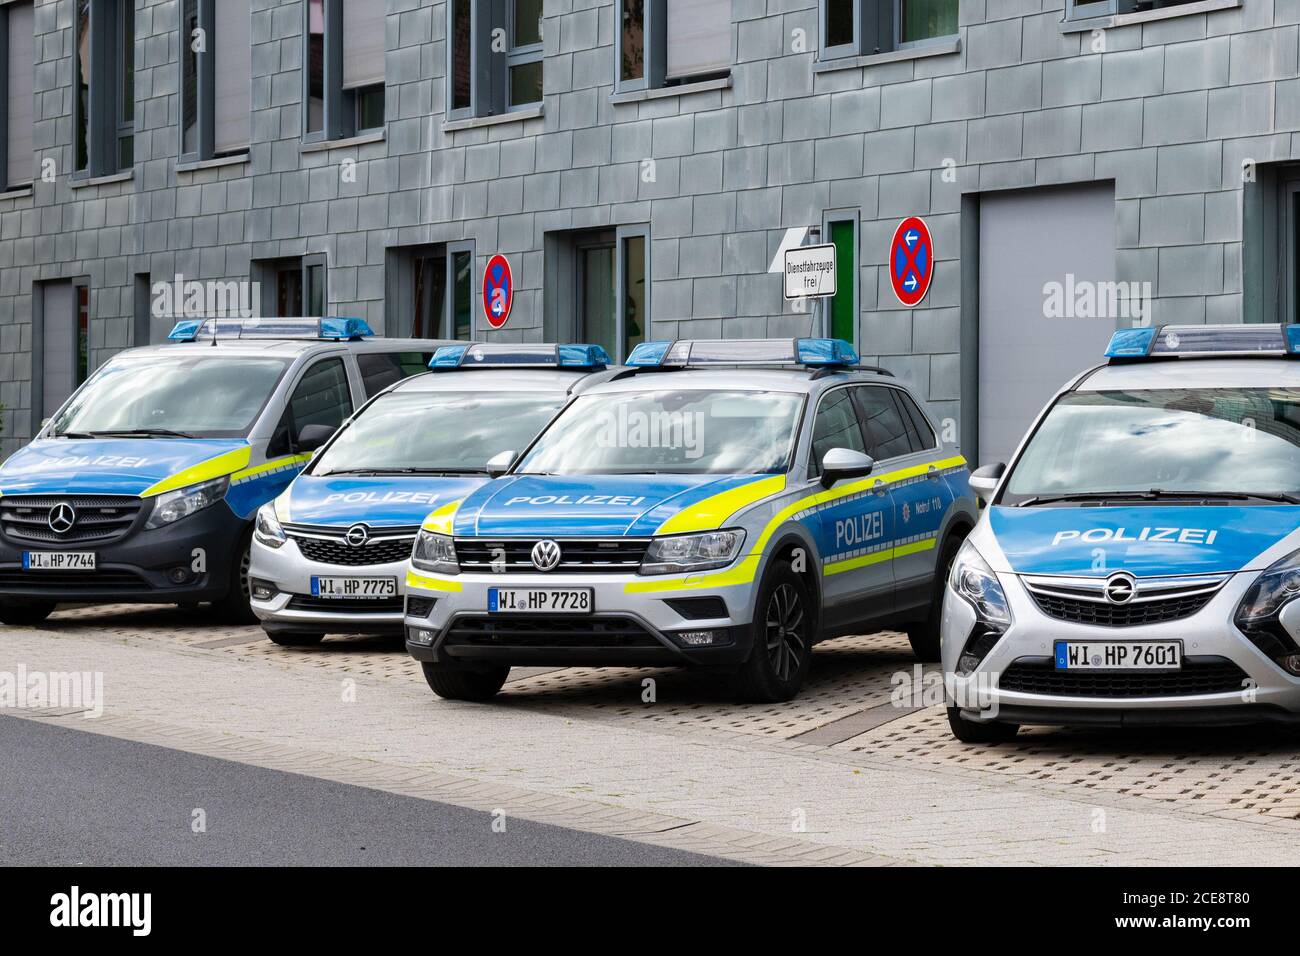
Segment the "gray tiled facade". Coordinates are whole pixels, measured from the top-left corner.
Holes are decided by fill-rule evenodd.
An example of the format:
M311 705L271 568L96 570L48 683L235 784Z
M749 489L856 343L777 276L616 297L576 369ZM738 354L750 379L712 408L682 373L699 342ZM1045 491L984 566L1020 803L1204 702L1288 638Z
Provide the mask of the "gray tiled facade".
M73 0L36 0L35 144L38 161L55 160L56 181L37 180L31 197L0 198L0 400L4 405L4 452L29 436L32 423L32 283L81 276L90 278L92 365L132 344L135 278L247 279L252 260L309 254L328 256L329 310L385 325L386 251L392 247L473 239L480 269L497 250L513 258L518 289L507 335L534 340L543 335L544 236L553 231L649 222L652 238L652 337L787 334L810 332L812 318L783 306L780 277L766 272L786 228L820 224L827 210L861 211L859 344L863 356L896 370L941 418L958 418L961 393L962 198L985 191L1113 179L1116 199L1117 279L1153 282L1156 321L1238 321L1242 313L1242 162L1300 159L1300 0L1256 0L1108 29L1100 35L1063 29L1063 0L960 0L960 50L833 69L818 64L816 0L733 0L734 63L729 87L614 101L614 0L545 0L545 112L527 120L444 128L446 10L444 0L387 0L387 121L384 140L325 150L304 149L301 138L302 7L300 0L253 0L252 145L248 163L178 172L178 0L137 0L135 167L129 181L71 186ZM884 268L888 243L899 218L924 214L935 235L939 271L929 298L913 312L897 306ZM355 183L341 175L344 160L355 160Z

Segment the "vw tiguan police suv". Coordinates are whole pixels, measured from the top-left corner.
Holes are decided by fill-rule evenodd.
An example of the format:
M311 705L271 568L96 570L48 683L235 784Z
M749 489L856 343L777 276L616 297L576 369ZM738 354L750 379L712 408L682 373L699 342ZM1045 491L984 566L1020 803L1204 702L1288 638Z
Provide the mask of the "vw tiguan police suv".
M1295 720L1300 708L1300 326L1249 325L1142 328L1116 332L1105 365L1084 373L1062 390L1042 413L1008 466L994 465L976 471L971 484L990 504L956 561L944 605L942 640L953 734L963 741L990 742L1011 738L1020 724L1144 725Z
M498 692L513 665L688 665L733 671L746 698L776 702L796 695L806 675L814 642L895 623L907 626L920 656L938 659L938 616L944 572L977 517L963 458L945 444L908 390L882 369L862 369L848 343L822 339L746 341L680 341L641 344L615 379L586 388L539 437L510 474L432 512L417 538L407 590L407 646L438 695L484 701Z
M405 376L422 372L441 342L376 338L361 319L186 320L178 324L165 345L128 350L112 358L71 396L32 441L0 466L0 621L11 624L38 623L61 602L214 603L229 620L251 620L247 582L252 519L259 507L279 494L334 431L367 398Z

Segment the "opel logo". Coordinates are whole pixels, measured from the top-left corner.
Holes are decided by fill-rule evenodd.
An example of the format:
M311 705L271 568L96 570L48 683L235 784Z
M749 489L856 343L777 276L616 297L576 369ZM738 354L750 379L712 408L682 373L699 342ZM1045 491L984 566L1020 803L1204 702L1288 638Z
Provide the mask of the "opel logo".
M68 502L60 502L51 508L48 516L47 523L51 530L58 534L64 534L71 530L76 520L76 512Z
M1105 597L1108 602L1115 605L1124 605L1132 601L1138 591L1136 578L1126 572L1119 572L1107 579L1103 591Z
M559 564L561 559L561 550L559 544L552 540L543 540L535 544L531 552L531 559L534 566L538 571L547 572L554 570Z
M369 529L363 524L357 524L348 529L345 535L345 541L350 547L359 548L367 544L369 537Z

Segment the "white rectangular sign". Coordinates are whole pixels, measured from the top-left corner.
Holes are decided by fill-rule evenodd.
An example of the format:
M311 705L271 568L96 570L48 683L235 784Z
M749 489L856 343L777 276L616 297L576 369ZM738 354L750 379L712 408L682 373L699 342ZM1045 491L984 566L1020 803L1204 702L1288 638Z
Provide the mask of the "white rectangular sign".
M787 249L785 253L785 299L790 300L808 298L831 297L837 294L836 275L836 247L832 244L819 245Z

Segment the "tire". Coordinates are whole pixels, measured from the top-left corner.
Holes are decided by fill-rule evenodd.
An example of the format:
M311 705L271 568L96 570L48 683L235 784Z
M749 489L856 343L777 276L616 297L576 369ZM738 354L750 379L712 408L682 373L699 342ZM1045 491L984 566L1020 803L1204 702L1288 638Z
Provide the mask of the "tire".
M1018 724L992 722L988 723L969 721L962 717L959 708L952 706L947 706L947 714L950 728L954 737L963 743L972 744L996 744L1011 742L1019 732Z
M817 617L807 585L784 560L776 565L760 587L754 613L752 649L737 678L737 690L742 700L758 703L774 703L788 701L797 695L808 674Z
M504 684L510 672L510 667L500 666L477 670L454 668L432 663L423 663L422 668L426 681L435 694L447 700L485 703L495 697Z
M267 632L268 639L279 646L286 647L306 647L319 645L326 636L322 633Z
M929 610L925 620L907 626L906 630L914 655L922 662L938 662L941 658L941 631L942 611L946 585L952 566L966 536L953 535L947 539L940 554Z
M249 585L249 568L251 561L251 530L240 541L240 545L231 569L231 581L229 591L223 599L214 603L213 608L219 620L227 624L249 624L256 623L257 619L251 607L251 591Z
M32 626L42 623L55 609L57 605L53 602L25 602L21 603L0 605L0 623L11 626Z

